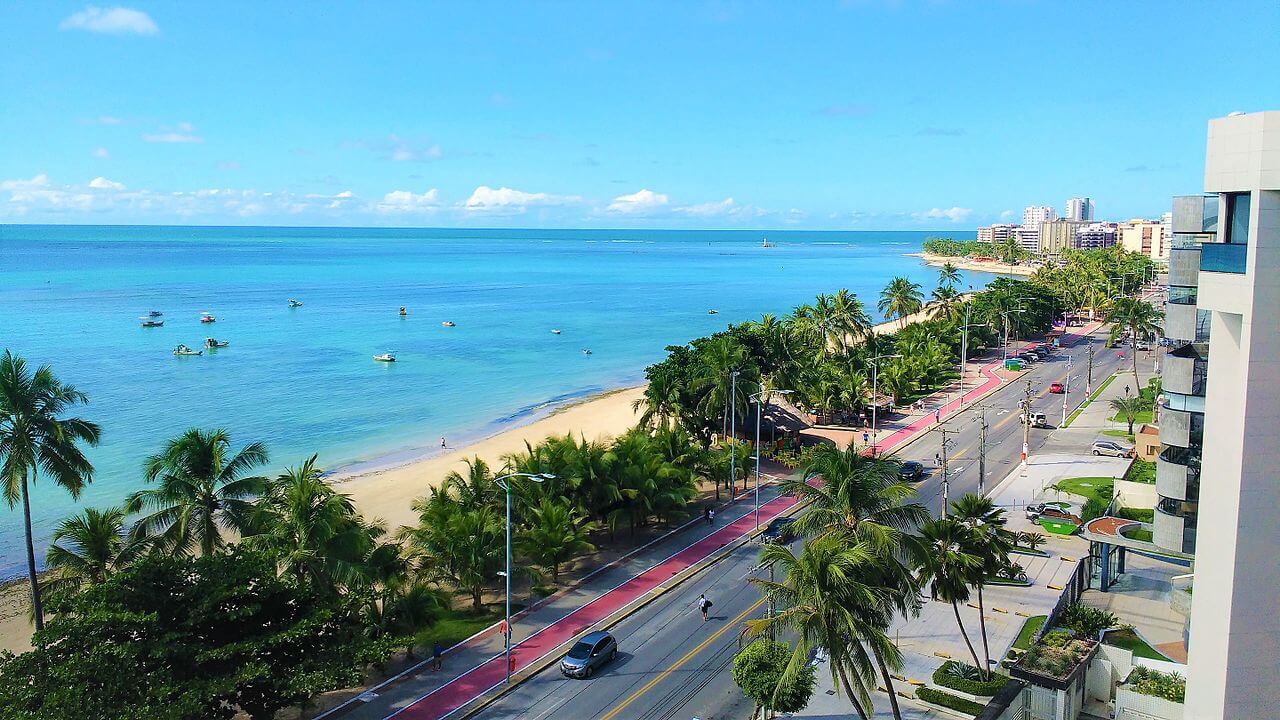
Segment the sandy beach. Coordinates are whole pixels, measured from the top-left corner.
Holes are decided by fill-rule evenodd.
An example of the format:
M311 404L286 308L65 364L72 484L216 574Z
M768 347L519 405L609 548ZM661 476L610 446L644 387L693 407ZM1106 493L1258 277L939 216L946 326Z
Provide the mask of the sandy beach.
M994 273L1008 275L1029 276L1033 274L1036 268L1020 265L1010 265L993 261L980 261L968 258L961 258L921 252L922 253L907 253L908 256L921 258L928 265L939 267L949 262L962 270Z

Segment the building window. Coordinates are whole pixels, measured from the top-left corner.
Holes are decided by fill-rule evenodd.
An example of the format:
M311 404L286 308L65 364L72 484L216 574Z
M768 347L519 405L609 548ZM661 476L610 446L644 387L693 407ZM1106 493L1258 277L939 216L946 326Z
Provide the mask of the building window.
M1249 219L1251 204L1251 193L1234 193L1226 195L1226 203L1227 218L1225 243L1247 244L1249 232Z

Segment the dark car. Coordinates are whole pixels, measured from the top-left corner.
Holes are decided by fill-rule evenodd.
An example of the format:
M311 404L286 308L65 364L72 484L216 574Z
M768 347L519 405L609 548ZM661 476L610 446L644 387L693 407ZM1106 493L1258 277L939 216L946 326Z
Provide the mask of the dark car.
M1018 353L1017 357L1025 360L1029 362L1040 362L1042 358L1039 354L1030 351L1026 352Z
M796 520L790 517L777 517L772 520L761 534L759 539L761 543L784 543L789 542L793 536L788 527Z
M909 460L902 463L900 467L900 476L902 480L911 481L921 480L925 474L925 469L922 463L913 460Z
M560 668L563 675L572 678L590 678L596 670L614 659L617 653L617 643L611 634L605 631L598 631L587 634L575 644L561 661Z

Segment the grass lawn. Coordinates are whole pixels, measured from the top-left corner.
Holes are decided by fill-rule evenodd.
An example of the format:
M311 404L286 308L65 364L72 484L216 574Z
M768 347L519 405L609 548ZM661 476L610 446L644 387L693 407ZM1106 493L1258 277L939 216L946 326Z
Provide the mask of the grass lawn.
M1107 387L1118 375L1112 375L1105 380L1098 387L1077 409L1070 414L1066 421L1060 427L1069 427L1079 414L1093 402Z
M1101 431L1103 435L1122 438L1126 440L1131 444L1134 443L1135 439L1133 435L1129 434L1126 430L1117 430L1109 429Z
M1014 649L1025 650L1029 649L1035 636L1039 631L1047 619L1047 615L1040 615L1027 618L1012 646Z
M1156 467L1155 463L1139 459L1135 459L1126 472L1123 479L1130 481L1151 484L1155 484Z
M485 608L484 613L479 615L473 614L468 610L448 610L436 624L418 633L416 640L418 647L430 649L435 642L439 642L444 648L448 648L500 620L504 618L504 609L499 605L492 605ZM513 614L523 607L513 604L512 609Z
M1158 660L1168 660L1168 658L1158 652L1133 631L1128 629L1108 631L1104 636L1103 643L1109 645L1129 650L1137 657Z
M1135 427L1152 422L1154 413L1150 410L1142 410L1135 413L1134 420ZM1109 418L1112 422L1127 424L1128 421L1126 416L1118 413Z
M1070 522L1063 522L1041 518L1036 522L1047 531L1054 534L1069 535L1073 534L1079 526Z
M1134 528L1122 532L1122 535L1127 538L1139 541L1148 542L1153 542L1153 533L1150 529Z
M1081 477L1061 480L1054 486L1057 490L1086 498L1086 499L1095 498L1105 505L1111 501L1113 489L1113 478L1107 477Z

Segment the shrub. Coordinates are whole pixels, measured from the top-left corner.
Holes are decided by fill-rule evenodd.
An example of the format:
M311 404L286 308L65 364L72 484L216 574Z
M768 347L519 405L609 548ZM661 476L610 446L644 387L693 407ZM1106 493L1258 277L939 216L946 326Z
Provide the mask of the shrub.
M1135 666L1125 682L1133 690L1142 694L1161 698L1178 703L1183 703L1185 699L1185 678L1175 673L1167 673L1141 666Z
M1154 509L1126 508L1119 508L1116 512L1116 516L1119 517L1140 522L1152 523L1154 519Z
M1008 677L998 673L993 673L990 680L984 680L979 669L969 664L948 660L932 674L932 680L934 684L978 696L992 696L1007 683Z
M1027 671L1055 678L1064 678L1086 657L1093 647L1092 643L1077 639L1069 632L1061 631L1054 631L1046 634L1042 640L1025 653L1018 663L1021 668Z
M1119 619L1112 613L1079 603L1068 606L1057 621L1061 626L1070 630L1079 636L1096 639L1101 631L1119 625Z
M1106 514L1107 504L1096 497L1090 497L1082 508L1081 519L1085 522L1101 517Z
M916 697L921 700L961 712L976 716L984 710L984 705L933 688L923 687L916 691Z
M1150 484L1154 484L1155 478L1156 466L1154 462L1145 461L1140 459L1135 459L1129 467L1124 475L1123 479L1127 481Z
M732 673L735 682L743 692L755 702L757 709L763 708L786 713L797 712L807 706L816 684L816 672L812 664L802 665L796 676L784 682L784 671L792 655L792 648L782 643L761 638L748 645L734 658Z

